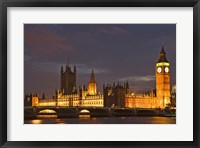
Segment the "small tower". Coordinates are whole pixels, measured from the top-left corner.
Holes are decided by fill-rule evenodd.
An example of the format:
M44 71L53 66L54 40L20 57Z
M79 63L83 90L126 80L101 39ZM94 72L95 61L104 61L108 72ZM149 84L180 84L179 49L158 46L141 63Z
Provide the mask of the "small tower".
M97 87L94 74L93 69L92 68L92 72L90 77L90 81L88 85L88 91L89 95L96 95L97 93Z
M166 104L170 104L170 64L167 59L166 57L166 53L164 49L164 48L163 44L162 46L159 57L158 62L157 60L155 69L156 81L156 96L159 100L160 98L160 105L159 103L160 108L164 108L168 105Z

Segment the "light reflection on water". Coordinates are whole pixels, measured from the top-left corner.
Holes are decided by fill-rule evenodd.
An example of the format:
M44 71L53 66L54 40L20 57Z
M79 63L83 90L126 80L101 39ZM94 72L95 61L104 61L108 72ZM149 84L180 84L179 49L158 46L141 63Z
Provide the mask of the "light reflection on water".
M55 118L59 117L56 115L37 115L36 117L39 119L44 119Z
M42 120L38 119L34 120L32 120L32 124L42 124Z
M100 117L96 118L70 118L52 119L43 119L25 120L24 123L27 124L176 124L176 118L174 117Z
M79 115L79 120L80 118L83 119L90 119L90 115Z

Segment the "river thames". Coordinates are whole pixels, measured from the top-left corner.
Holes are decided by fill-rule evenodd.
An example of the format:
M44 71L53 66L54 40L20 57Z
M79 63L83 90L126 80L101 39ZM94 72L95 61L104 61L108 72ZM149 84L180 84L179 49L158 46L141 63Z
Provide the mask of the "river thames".
M24 124L176 124L176 117L100 117L96 118L95 117L91 118L61 118L41 119L26 120L25 119Z

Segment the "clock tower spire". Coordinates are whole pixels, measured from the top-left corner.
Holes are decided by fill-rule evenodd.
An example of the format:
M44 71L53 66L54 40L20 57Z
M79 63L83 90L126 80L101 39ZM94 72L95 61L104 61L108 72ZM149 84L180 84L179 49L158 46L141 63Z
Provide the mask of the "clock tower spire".
M168 105L166 104L170 104L170 64L167 59L166 57L166 53L164 49L164 48L163 44L162 46L159 57L156 63L155 73L156 77L156 96L158 100L159 98L159 104L160 108L164 108Z

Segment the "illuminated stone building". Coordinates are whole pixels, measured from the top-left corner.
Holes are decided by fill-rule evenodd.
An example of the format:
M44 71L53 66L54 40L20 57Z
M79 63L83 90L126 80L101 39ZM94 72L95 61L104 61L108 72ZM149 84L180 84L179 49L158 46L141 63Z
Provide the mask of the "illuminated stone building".
M76 69L74 66L74 71L72 74L71 69L69 66L66 66L66 70L63 74L63 68L61 68L61 90L57 89L55 93L55 98L49 99L40 99L31 106L67 106L71 107L76 106L88 106L103 107L103 95L99 93L97 93L97 85L95 79L94 73L93 69L90 78L90 80L88 84L88 88L85 87L85 84L77 93L76 84ZM71 76L70 77L68 73L70 73ZM63 76L66 75L66 77Z
M104 86L106 85L103 85L104 103L104 107L125 107L125 96L130 94L130 91L128 81L125 85L125 82L124 85L119 84L119 82L116 86L114 82L113 85L106 84L108 85Z
M90 78L90 80L88 84L88 88L85 87L85 84L79 91L79 93L76 93L66 94L61 91L57 90L56 96L57 102L57 106L90 106L103 107L103 95L99 93L97 93L97 85L95 79L94 72L93 69Z
M150 91L149 93L137 94L132 93L131 95L126 95L125 101L125 105L126 107L135 108L160 108L159 104L160 102L160 100L155 97L155 91Z
M50 99L39 99L39 101L37 105L35 106L56 106L57 102L56 99L52 98L48 98Z
M24 106L38 106L39 102L39 98L38 98L37 94L25 94L24 99Z
M170 97L170 64L167 59L166 56L166 54L163 46L162 46L159 57L156 63L155 69L156 85L156 94L155 96L153 92L152 95L143 95L145 94L137 95L127 95L125 99L125 105L126 107L139 108L164 108L171 104Z
M166 107L167 104L170 104L170 64L167 60L165 51L163 45L162 47L159 58L156 64L155 72L156 78L156 96L160 101L159 107L160 106L162 108Z
M62 91L58 90L57 89L56 95L56 99L57 105L55 106L70 106L68 107L76 106L80 106L81 98L80 100L80 96L77 92L77 94L64 94Z
M94 106L103 107L104 105L103 95L99 92L98 94L97 91L97 85L95 79L94 72L93 69L90 77L90 80L88 84L88 90L85 86L85 84L80 91L81 97L81 106Z

